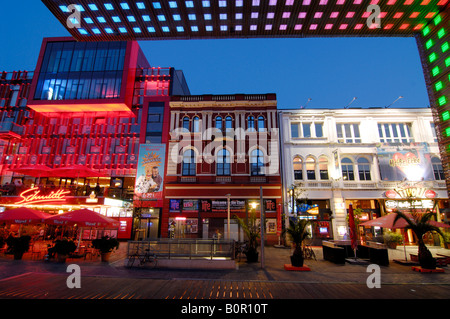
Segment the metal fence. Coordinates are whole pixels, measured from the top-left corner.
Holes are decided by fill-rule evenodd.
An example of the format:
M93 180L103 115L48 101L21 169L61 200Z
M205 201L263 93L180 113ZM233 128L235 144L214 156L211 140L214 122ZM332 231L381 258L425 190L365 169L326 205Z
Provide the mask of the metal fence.
M128 241L128 257L134 255L144 256L147 252L156 254L158 258L177 259L234 259L235 244L234 240L199 239L198 239L147 239L149 240L135 241Z

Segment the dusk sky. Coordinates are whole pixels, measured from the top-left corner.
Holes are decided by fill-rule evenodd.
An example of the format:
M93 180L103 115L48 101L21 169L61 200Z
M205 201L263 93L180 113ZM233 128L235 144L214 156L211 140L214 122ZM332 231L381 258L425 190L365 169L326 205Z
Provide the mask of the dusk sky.
M356 98L351 107L383 107L390 104L400 96L404 96L391 107L427 107L429 103L415 38L310 38L308 39L244 39L142 41L140 45L152 66L174 67L183 71L192 94L276 93L279 109L298 108L311 99L306 108L342 108ZM69 34L40 0L4 1L0 15L0 37L1 41L0 70L8 71L21 70L34 70L37 61L42 39L46 37L69 36Z

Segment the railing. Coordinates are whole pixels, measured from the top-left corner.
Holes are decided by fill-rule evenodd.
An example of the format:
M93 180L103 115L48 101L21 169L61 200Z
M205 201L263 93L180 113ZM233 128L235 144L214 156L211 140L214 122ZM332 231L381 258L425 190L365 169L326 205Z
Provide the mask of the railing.
M152 239L140 241L128 241L128 256L137 255L142 256L148 251L157 255L157 258L172 259L225 259L234 259L234 248L235 242L231 240L201 239L167 239L162 238L158 239Z

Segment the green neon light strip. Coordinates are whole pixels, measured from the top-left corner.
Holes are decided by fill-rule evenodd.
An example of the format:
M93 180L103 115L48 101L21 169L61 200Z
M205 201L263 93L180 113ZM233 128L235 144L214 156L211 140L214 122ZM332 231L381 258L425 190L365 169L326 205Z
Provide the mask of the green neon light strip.
M427 49L431 48L434 44L433 40L431 39L430 39L425 43L426 49Z
M429 55L429 61L430 63L435 61L437 59L437 55L434 51L433 53Z
M440 15L437 15L433 20L435 25L438 25L442 20L442 19Z
M440 106L442 106L446 104L447 102L446 96L441 96L438 100L439 107Z
M445 131L447 137L450 137L450 127L447 127Z
M430 32L430 28L428 26L424 28L422 32L423 36L427 36Z
M439 66L437 66L433 68L432 71L432 75L435 76L439 74L440 73L440 69Z
M446 33L445 29L443 28L439 30L437 34L439 39L441 39Z
M449 67L450 65L450 57L448 57L447 59L446 57L445 63L446 67Z
M450 47L448 42L446 42L441 46L442 52L446 52Z
M442 117L443 121L446 121L450 119L450 111L446 111L442 113Z
M438 91L442 89L443 88L443 84L442 81L440 81L436 83L435 86L436 91Z

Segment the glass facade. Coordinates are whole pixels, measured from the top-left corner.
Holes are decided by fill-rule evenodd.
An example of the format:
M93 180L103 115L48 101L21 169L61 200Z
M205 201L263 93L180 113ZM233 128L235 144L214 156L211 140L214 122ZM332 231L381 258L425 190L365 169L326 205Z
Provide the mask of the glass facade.
M77 42L49 42L47 45L41 67L37 86L34 98L36 100L74 100L97 99L111 99L120 97L125 57L127 42L121 42L79 43Z

